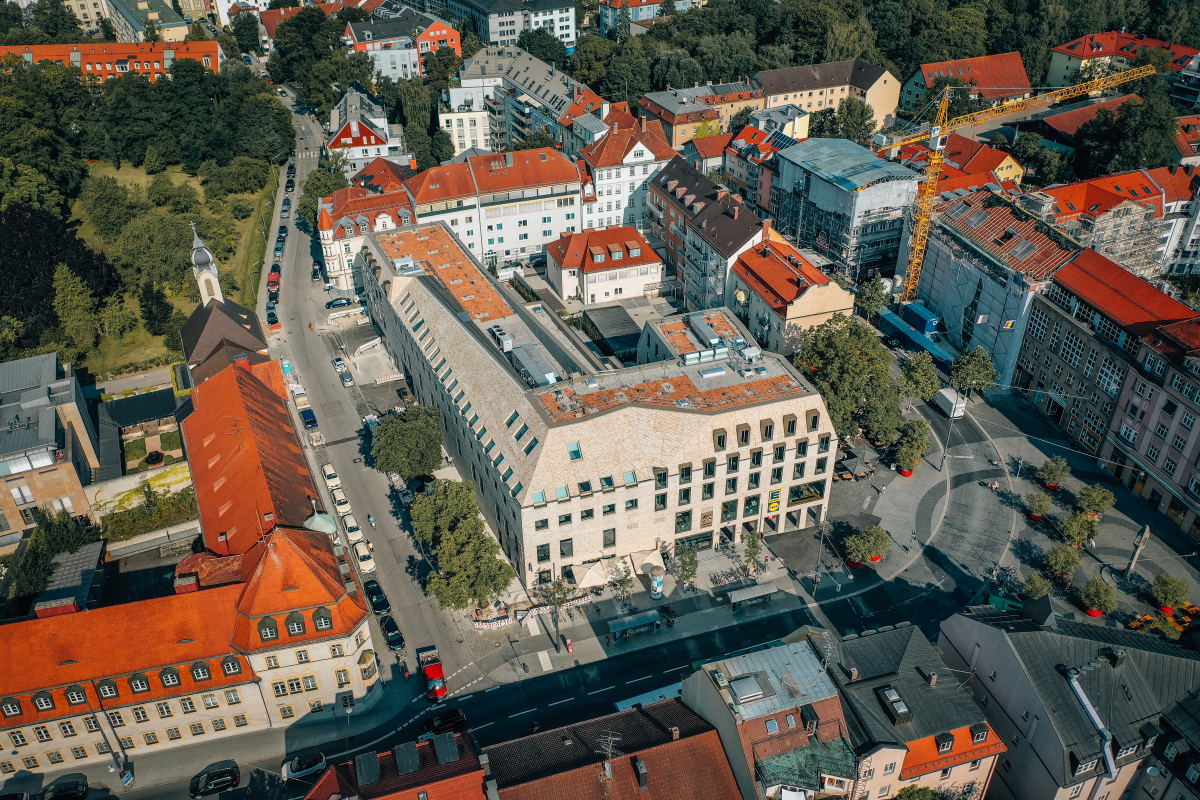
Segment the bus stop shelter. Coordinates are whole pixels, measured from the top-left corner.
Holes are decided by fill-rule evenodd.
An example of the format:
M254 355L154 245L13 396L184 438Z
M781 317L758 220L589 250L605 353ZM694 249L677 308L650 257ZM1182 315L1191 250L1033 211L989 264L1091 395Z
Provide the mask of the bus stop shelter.
M737 611L742 604L754 600L764 599L771 603L771 596L778 591L778 588L772 581L732 591L729 595L733 611Z
M614 639L625 637L631 632L642 629L652 629L658 624L661 618L658 610L651 610L609 621L609 630Z

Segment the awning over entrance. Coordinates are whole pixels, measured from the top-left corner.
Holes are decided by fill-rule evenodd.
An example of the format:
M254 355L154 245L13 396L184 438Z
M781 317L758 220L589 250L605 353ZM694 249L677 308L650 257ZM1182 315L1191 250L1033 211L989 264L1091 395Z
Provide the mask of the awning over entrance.
M615 634L621 633L625 631L643 627L652 626L662 618L657 610L651 610L609 621L609 629L610 633Z
M768 596L778 591L778 587L772 582L767 582L736 590L732 592L728 595L732 603L739 603L754 599Z

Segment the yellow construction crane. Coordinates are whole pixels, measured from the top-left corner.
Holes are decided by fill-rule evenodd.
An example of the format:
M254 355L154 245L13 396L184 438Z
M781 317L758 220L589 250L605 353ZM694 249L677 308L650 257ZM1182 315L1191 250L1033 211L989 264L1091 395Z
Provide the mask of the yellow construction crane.
M950 132L1017 112L1046 106L1064 100L1103 90L1119 84L1145 77L1157 73L1153 65L1146 65L1141 67L1032 97L1003 103L997 106L947 121L949 89L942 93L935 123L929 131L901 138L878 142L874 146L874 150L891 150L924 141L928 150L923 183L918 190L914 223L910 238L908 262L901 301L910 301L915 297L929 234L938 181L943 164L943 152Z

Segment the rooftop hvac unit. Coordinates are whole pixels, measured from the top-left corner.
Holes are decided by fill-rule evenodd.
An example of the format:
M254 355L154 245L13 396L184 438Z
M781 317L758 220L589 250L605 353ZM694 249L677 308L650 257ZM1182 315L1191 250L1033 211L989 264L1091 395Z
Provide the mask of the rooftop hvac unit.
M495 344L505 353L511 352L513 347L513 343L511 335L507 334L500 325L496 325L488 329L488 331Z
M697 314L688 317L688 323L693 333L705 347L712 347L719 343L719 338L714 331L704 320L702 315Z
M718 688L728 688L728 681L724 673L719 671L712 674Z

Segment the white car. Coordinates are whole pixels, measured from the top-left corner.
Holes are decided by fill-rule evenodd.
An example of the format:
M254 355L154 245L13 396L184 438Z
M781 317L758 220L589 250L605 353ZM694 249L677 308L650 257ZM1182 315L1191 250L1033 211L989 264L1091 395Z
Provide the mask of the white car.
M348 541L352 544L363 541L364 536L355 518L351 513L341 518L345 528Z
M281 770L282 775L285 781L304 777L324 770L326 763L324 755L320 753L315 753L303 756L299 756L284 763Z
M322 466L323 476L328 488L331 490L339 488L341 484L340 478L331 464L326 464Z
M342 490L339 488L332 491L332 496L335 508L338 514L344 516L352 513L351 506L347 498Z
M365 542L357 542L353 547L353 552L359 562L359 571L364 574L369 574L374 572L376 568L372 555L369 543Z
M342 373L347 371L348 367L344 360L340 357L336 357L338 358L333 359L333 364L337 373Z

